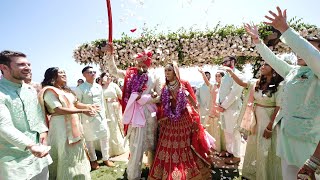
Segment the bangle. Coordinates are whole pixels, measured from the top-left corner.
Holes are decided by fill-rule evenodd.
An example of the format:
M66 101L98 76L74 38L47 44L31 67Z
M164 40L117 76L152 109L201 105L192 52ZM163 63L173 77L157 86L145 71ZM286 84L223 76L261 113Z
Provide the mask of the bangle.
M311 156L310 159L310 160L316 164L316 165L320 166L320 160L316 157L315 156Z
M307 159L307 162L306 160L305 165L309 167L312 171L316 172L318 168L317 164L316 164L309 159Z
M272 132L272 130L270 130L267 128L264 129L268 132Z

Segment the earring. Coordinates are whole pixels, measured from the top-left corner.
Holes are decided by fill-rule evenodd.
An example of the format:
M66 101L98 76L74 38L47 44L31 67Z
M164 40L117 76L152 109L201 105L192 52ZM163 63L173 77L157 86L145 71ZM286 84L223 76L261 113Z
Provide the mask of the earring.
M274 72L272 76L275 77L276 77L277 74Z

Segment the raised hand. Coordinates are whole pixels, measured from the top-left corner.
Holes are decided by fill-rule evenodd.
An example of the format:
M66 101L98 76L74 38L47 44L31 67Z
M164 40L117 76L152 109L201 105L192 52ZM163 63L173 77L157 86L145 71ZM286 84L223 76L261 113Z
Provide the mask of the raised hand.
M255 25L251 25L247 23L245 25L244 23L244 27L246 31L252 38L254 43L257 44L261 41L259 41L259 36L258 27Z
M198 70L201 74L204 73L204 72L200 66L198 69Z
M265 24L273 26L274 28L279 30L282 33L286 31L289 27L286 18L287 20L286 9L282 12L282 11L278 6L277 9L278 14L277 14L270 10L269 13L273 16L271 17L266 15L265 18L266 18L272 22L264 22Z
M101 48L102 52L104 52L108 54L113 54L114 53L114 49L113 44L109 44L111 43L108 44L105 46Z

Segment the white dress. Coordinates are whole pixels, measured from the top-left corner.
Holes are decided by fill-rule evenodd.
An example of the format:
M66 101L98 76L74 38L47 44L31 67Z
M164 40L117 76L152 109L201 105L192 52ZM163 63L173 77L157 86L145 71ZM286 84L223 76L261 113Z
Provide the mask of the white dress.
M118 100L122 98L122 92L118 85L112 82L111 82L106 89L103 89L105 107L105 111L106 117L108 120L108 126L110 134L109 147L109 154L111 157L125 153L123 128L121 106Z

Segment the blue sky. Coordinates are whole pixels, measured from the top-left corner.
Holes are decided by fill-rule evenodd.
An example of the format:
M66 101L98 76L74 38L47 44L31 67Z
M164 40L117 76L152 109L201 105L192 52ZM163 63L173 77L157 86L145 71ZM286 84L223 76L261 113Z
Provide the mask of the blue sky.
M107 14L105 0L56 0L52 1L46 0L2 0L0 4L0 20L1 24L0 41L0 51L7 49L20 51L26 53L30 62L32 63L33 79L37 82L42 82L44 71L50 67L57 66L66 70L68 77L68 82L70 86L75 86L77 78L82 78L81 70L84 66L77 64L72 57L73 50L83 43L107 37ZM159 29L165 32L169 30L174 31L182 27L189 29L192 26L198 29L202 29L207 26L214 27L220 20L222 24L231 24L240 25L244 22L252 21L257 23L264 20L264 16L270 9L274 10L277 5L288 10L288 18L295 16L304 19L304 22L314 24L320 27L319 10L317 0L307 0L303 1L299 0L111 0L112 6L114 33L114 39L121 38L122 31L133 37L138 37L144 24L150 28L155 27L157 24ZM137 32L131 33L129 30L137 27Z

